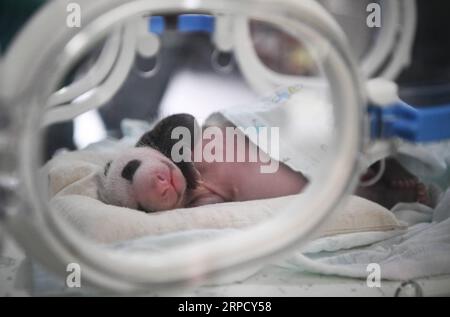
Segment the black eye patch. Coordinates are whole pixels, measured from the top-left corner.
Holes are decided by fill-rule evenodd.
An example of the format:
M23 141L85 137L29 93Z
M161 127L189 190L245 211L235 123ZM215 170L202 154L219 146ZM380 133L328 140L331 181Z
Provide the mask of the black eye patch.
M123 169L121 175L122 177L130 182L132 182L133 177L136 171L139 167L141 165L141 161L139 160L133 160L129 162L128 162L124 168Z

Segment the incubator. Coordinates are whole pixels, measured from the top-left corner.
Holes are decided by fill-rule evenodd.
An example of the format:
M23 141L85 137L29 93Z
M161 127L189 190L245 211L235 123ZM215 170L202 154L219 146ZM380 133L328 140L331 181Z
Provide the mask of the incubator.
M344 267L317 266L299 252L334 251L323 244L334 239L335 234L355 234L336 243L353 247L374 243L384 227L390 240L407 227L376 206L351 195L359 185L369 187L378 181L386 169L384 158L394 155L407 166L414 154L421 155L428 150L414 148L413 143L443 141L450 138L450 106L442 105L419 110L400 100L395 79L410 62L416 24L416 10L414 1L361 1L356 8L349 8L345 1L243 0L79 0L48 2L29 22L9 47L0 64L0 106L2 114L0 148L1 234L13 237L33 260L50 272L66 277L70 264L81 266L83 281L94 287L120 293L153 292L180 287L228 283L252 276L264 265L286 260L282 267L302 266L319 273L362 278L367 271L350 272ZM278 125L282 136L276 157L279 162L306 175L309 185L299 194L256 202L238 201L147 214L101 201L102 174L107 175L107 163L119 152L127 152L142 134L154 128L159 120L176 113L191 113L203 127L217 111L235 126L261 128ZM381 9L381 27L366 28L360 37L347 38L348 30L367 23L367 8ZM430 165L441 181L448 168L436 158L426 158L424 166ZM386 263L386 279L406 281L421 274L401 275ZM377 174L361 183L361 175L377 162L381 162ZM435 199L436 214L444 220L445 211L442 200ZM343 219L356 219L360 226L349 231ZM351 21L342 14L343 9L359 11ZM80 137L76 147L71 136L63 139L68 129ZM366 219L384 219L375 226ZM439 267L436 274L449 274ZM284 111L265 113L279 107ZM450 291L444 281L441 290ZM420 176L431 175L426 168ZM64 142L55 145L60 136Z

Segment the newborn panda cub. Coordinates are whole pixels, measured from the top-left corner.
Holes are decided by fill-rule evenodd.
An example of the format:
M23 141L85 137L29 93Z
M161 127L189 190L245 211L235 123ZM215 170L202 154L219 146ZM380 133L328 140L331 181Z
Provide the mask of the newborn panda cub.
M194 160L193 154L198 150L202 151L211 140L195 137L204 133L195 133L201 130L193 116L186 114L178 114L167 117L157 124L154 129L144 134L134 147L119 155L105 166L99 191L100 198L106 203L147 212L160 211L178 208L199 206L209 204L234 201L243 201L291 195L302 192L309 181L300 173L292 170L286 165L276 161L278 167L274 173L261 173L261 166L270 164L272 159L244 136L233 136L234 152L234 160L223 162L200 160ZM425 186L393 159L387 159L385 172L379 181L371 187L357 187L355 194L378 203L389 209L399 202L418 202L426 205L430 203ZM185 148L190 149L190 159L175 163L171 158L172 148L181 140L172 138L172 131L179 126L188 129L191 137ZM219 151L228 158L226 145L228 136L225 132L225 128L234 125L223 120L219 120L214 124L212 119L209 123L220 129L224 137L222 146L216 146L213 151ZM237 159L237 148L245 148L245 158L243 162ZM376 173L370 168L366 174ZM257 157L257 160L249 160L250 157Z
M103 201L110 204L135 209L146 212L160 211L185 207L191 207L223 202L252 200L290 195L300 193L307 184L307 180L301 173L294 171L280 162L276 162L278 167L274 173L261 173L261 166L269 164L272 159L244 136L240 137L233 135L234 152L234 160L223 162L200 160L194 160L193 154L197 150L202 150L211 140L202 138L203 133L196 133L201 130L193 116L186 114L177 114L168 117L159 122L152 130L144 134L134 147L119 155L113 160L106 164L102 177L102 185L99 194ZM172 138L172 131L178 127L186 127L190 132L191 138L186 146L192 159L179 162L174 162L171 158L172 147L181 140ZM223 133L223 143L215 147L214 151L223 151L223 157L228 157L226 151L227 135L224 128L233 124L222 121L217 126ZM245 160L237 160L237 148L245 149ZM241 148L239 142L245 142L245 146ZM257 160L249 160L250 157L257 157Z

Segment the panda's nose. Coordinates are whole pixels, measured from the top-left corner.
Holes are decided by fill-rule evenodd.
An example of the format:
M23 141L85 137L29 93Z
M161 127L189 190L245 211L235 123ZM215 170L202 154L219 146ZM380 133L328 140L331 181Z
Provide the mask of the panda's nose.
M156 172L153 184L154 184L154 188L159 195L164 196L170 188L171 186L171 180L170 171L167 167L167 169L162 169Z

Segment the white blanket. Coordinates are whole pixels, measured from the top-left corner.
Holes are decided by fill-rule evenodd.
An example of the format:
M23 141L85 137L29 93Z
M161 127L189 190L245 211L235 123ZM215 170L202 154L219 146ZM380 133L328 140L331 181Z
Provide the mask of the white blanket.
M287 259L275 264L288 269L296 271L306 271L314 273L367 279L368 273L368 264L375 263L380 265L382 279L389 280L406 280L450 273L450 210L449 199L445 199L438 208L447 209L447 218L441 222L421 222L410 227L406 230L376 231L357 232L327 236L311 241ZM159 236L146 237L117 244L113 247L123 250L136 251L161 252L169 248L195 242L210 240L223 235L236 233L237 229L209 230L205 229L180 232ZM251 271L247 271L240 275L235 275L228 282L243 280L257 272L263 265ZM450 199L450 191L445 194Z
M326 222L317 235L321 237L312 241L290 259L278 264L296 270L306 270L311 272L365 278L367 274L367 264L374 262L381 265L383 279L406 279L446 273L450 273L450 195L450 190L442 197L441 202L435 210L415 204L400 204L390 213L377 205L359 198L353 197L347 207L338 211ZM93 154L93 152L78 152L59 157L47 166L50 177L53 212L59 213L86 236L98 242L113 243L112 247L130 251L138 249L153 252L164 250L172 245L212 239L217 236L229 233L274 216L291 197L286 197L250 202L221 204L149 214L107 205L99 201L96 196L96 172L100 167L99 162L103 162L105 154ZM435 213L439 215L439 221L432 222ZM403 223L407 223L411 226L405 232ZM249 272L238 278L243 279L249 275ZM395 220L394 213L401 222Z
M110 243L138 238L148 235L161 235L185 230L206 229L244 228L268 219L281 211L286 204L290 203L293 197L285 197L245 202L238 202L218 204L186 209L179 209L148 214L134 210L105 204L99 200L98 189L102 184L98 173L102 173L105 163L115 155L116 151L122 151L133 142L111 142L83 151L64 153L51 160L42 171L49 180L49 198L52 212L64 218L84 236L101 243ZM399 229L404 229L404 225L396 220L394 216L381 206L367 200L357 197L351 197L346 207L338 211L331 216L318 232L318 236L335 235L334 234L367 231L383 231Z
M450 273L450 191L441 194L440 203L434 210L417 204L401 204L395 207L392 213L387 212L375 204L356 198L345 208L333 215L319 232L317 238L277 265L296 271L305 271L324 274L363 278L367 277L367 264L372 263L380 264L382 278L400 280ZM113 155L111 148L133 144L125 141L119 144L111 143L103 148L108 150L71 153L65 157L61 156L46 166L46 172L50 172L50 194L53 211L62 215L83 234L99 242L108 243L111 247L128 251L143 250L150 252L159 252L172 246L211 239L215 237L236 232L247 226L273 216L288 197L248 203L236 203L206 206L200 208L178 210L148 215L139 212L106 205L98 201L96 177L106 159ZM228 281L243 280L256 272L260 267L250 272L245 272ZM405 231L404 223L410 225ZM248 208L249 204L253 204L253 208Z

